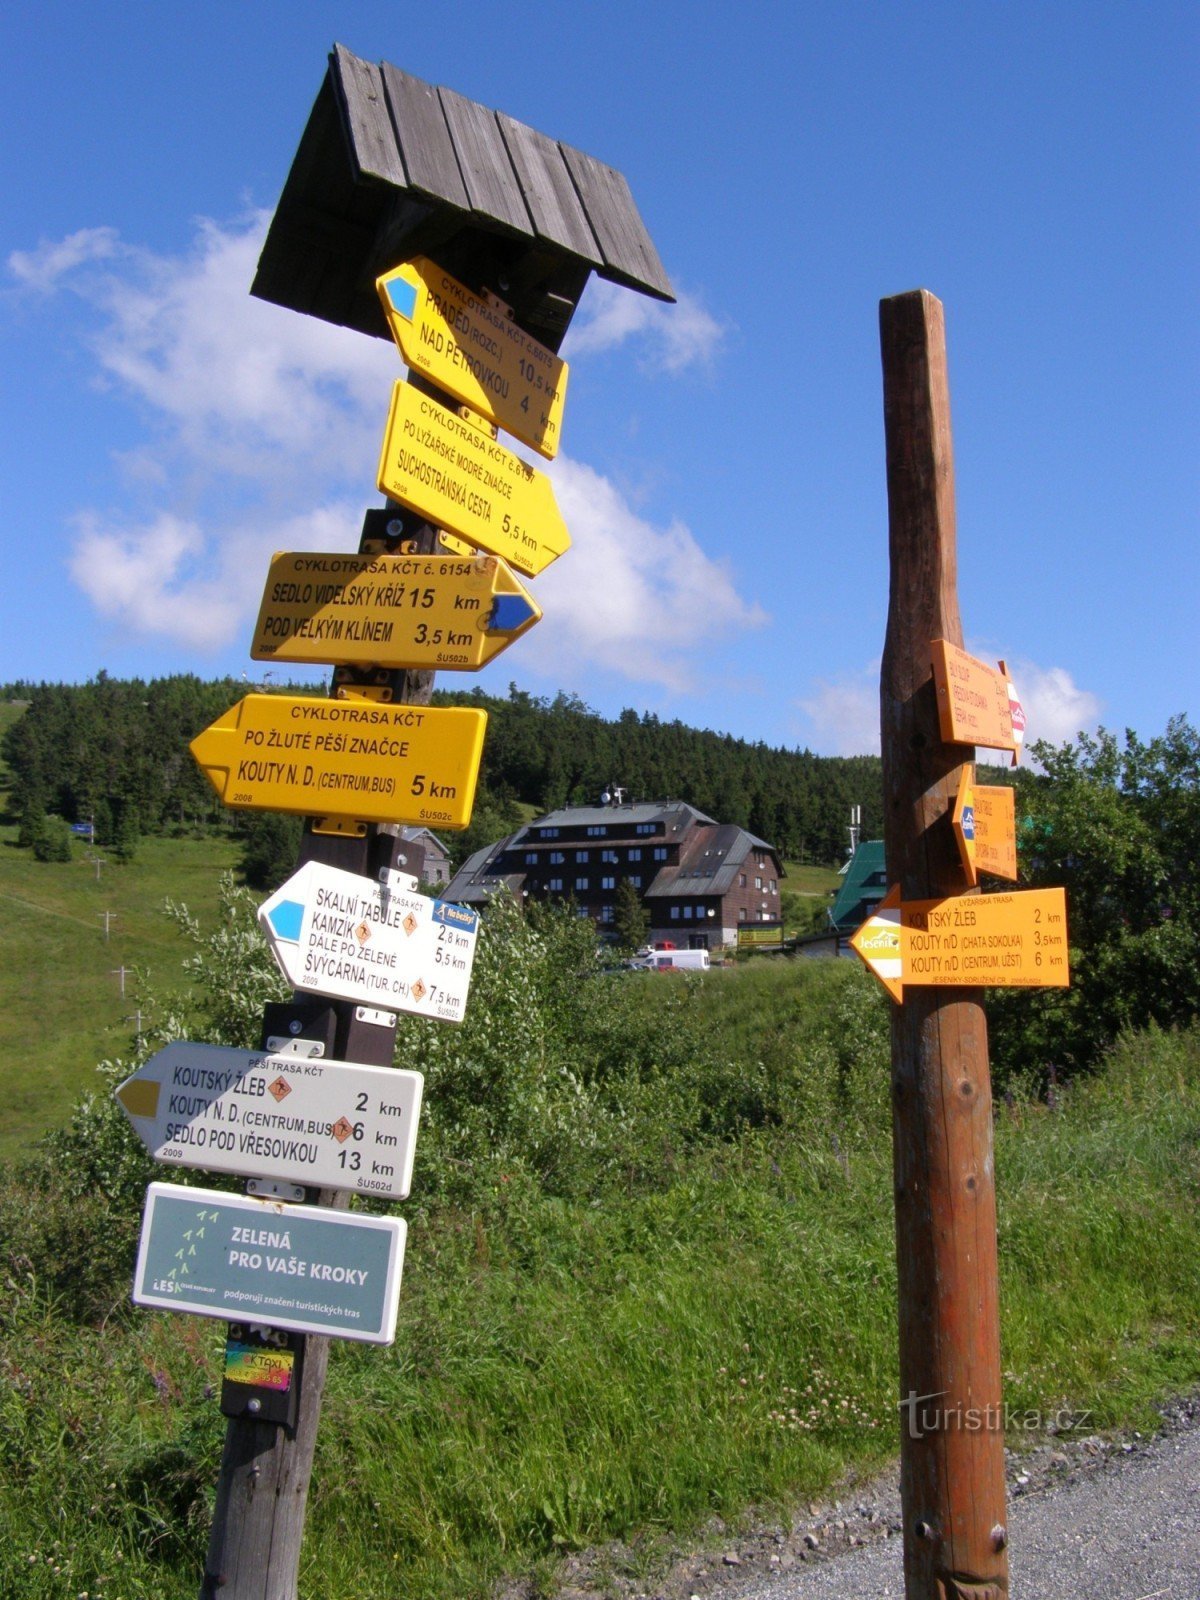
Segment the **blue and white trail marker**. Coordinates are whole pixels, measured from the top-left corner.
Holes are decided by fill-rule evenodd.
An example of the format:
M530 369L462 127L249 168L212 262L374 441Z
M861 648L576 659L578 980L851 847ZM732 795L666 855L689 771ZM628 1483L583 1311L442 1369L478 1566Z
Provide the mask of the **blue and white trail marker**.
M257 916L284 976L297 989L380 1008L461 1022L465 1011L478 927L476 912L420 894L413 876L385 870L378 882L310 860L261 906Z

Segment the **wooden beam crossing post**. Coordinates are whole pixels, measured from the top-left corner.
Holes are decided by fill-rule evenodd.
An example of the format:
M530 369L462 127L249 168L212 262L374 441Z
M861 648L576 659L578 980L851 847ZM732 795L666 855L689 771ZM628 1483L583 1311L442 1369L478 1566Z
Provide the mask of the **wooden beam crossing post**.
M906 1600L1004 1600L1008 1592L994 1173L987 1035L980 990L910 987L892 1013L892 1084L900 1362L901 1482ZM943 308L931 293L917 291L882 300L880 309L889 519L890 601L880 687L887 880L900 886L903 901L961 894L969 889L949 822L966 747L946 744L940 734L929 647L936 637L962 644L957 594L954 482Z

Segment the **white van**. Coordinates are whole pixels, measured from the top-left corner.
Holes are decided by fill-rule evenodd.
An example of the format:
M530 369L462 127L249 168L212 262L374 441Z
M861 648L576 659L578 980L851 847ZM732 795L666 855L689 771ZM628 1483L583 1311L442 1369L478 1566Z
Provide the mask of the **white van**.
M708 970L711 964L708 950L703 949L669 950L654 950L636 960L635 965L648 970Z

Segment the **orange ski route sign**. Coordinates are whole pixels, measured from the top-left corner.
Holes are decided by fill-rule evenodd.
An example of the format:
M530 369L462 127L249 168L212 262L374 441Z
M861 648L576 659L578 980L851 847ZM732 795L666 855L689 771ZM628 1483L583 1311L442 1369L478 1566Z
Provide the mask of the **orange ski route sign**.
M1014 766L1024 740L1025 714L1003 663L996 670L945 639L935 639L930 647L941 734L945 742L1012 751Z
M1068 987L1069 980L1065 891L1057 888L902 902L896 886L850 939L852 947L896 1002L902 1002L905 985L960 987Z
M424 374L434 384L551 460L558 452L567 377L567 364L515 323L509 308L496 297L480 298L426 257L418 257L377 279L377 288L390 330L408 366Z
M1018 878L1015 825L1015 792L1009 787L980 785L974 782L974 765L965 764L952 816L952 822L961 857L969 882L975 886L980 872L1014 881Z

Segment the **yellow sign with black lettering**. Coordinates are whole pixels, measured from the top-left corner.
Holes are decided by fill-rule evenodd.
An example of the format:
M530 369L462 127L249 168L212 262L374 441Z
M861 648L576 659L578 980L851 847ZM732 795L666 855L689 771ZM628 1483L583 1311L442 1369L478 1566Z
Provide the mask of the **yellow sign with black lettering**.
M468 541L473 546L497 554L526 575L536 575L570 547L571 540L561 516L548 478L498 443L486 425L443 406L405 381L395 383L379 464L378 488L432 523Z
M428 377L431 382L551 460L558 452L568 367L559 357L523 330L500 299L478 297L429 259L420 257L377 279L377 288L389 327L407 365Z
M192 740L190 750L226 806L454 829L465 828L470 822L487 718L482 710L390 704L363 699L330 700L297 696L249 694Z
M504 561L495 556L278 553L272 559L251 650L254 659L378 666L389 669L479 669L540 620L542 613Z

